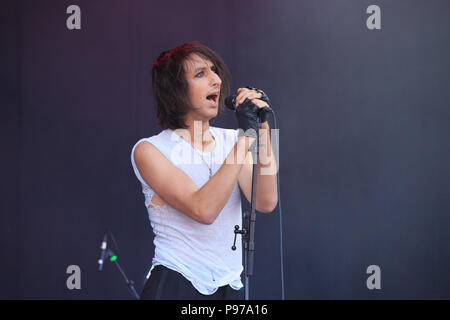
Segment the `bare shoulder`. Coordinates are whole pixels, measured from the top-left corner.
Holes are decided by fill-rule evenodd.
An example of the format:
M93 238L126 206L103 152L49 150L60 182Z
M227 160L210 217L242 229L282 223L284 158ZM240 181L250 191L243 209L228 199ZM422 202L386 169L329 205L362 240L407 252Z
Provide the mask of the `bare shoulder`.
M170 161L152 144L146 141L141 141L136 147L134 151L134 159L139 171L144 178L145 175L148 179L152 175L152 171L155 169L163 170L170 167L171 165Z
M177 167L162 153L151 143L144 141L136 146L134 153L134 159L140 174L145 181L156 193L162 200L183 213L200 222L202 221L203 217L199 216L195 205L195 201L192 201L192 197L198 188L193 181L187 174Z
M152 154L158 152L160 153L158 149L152 144L151 143L144 140L145 141L141 141L136 147L134 151L134 155L135 161L137 160L141 160L142 158Z

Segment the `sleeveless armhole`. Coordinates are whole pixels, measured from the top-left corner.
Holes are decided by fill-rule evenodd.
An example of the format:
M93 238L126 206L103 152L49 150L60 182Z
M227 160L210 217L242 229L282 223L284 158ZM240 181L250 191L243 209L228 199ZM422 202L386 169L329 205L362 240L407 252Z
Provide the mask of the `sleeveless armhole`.
M164 155L169 162L171 162L170 157L170 153L168 150L167 141L162 141L164 137L167 133L166 131L162 131L160 134L147 138L140 139L133 147L131 153L131 160L132 164L135 174L140 182L147 186L148 186L140 174L138 169L137 168L134 158L134 152L136 148L140 143L145 141L146 142L151 144L160 152Z
M146 142L150 143L148 140L148 138L144 138L140 140L133 146L131 153L131 160L133 169L136 176L139 181L144 185L148 187L149 187L140 174L140 173L136 165L134 157L134 152L136 148L140 143L145 141Z

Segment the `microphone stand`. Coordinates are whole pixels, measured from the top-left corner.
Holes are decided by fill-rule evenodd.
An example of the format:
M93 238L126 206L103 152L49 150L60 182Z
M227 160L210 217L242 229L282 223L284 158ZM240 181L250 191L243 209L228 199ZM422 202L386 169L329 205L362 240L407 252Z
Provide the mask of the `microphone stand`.
M99 265L99 271L102 271L103 263L104 265L104 260L108 259L115 264L119 271L122 275L127 285L134 297L139 301L140 297L136 291L134 287L134 283L133 281L128 279L125 273L121 267L117 260L118 256L108 247L107 242L107 234L109 233L117 249L118 250L119 250L118 246L112 233L107 229L105 233L101 247L102 250L102 254L100 260L98 261Z
M258 117L258 129L256 133L256 141L250 148L253 159L252 177L251 208L250 212L243 212L243 222L247 219L247 226L243 225L242 230L239 230L239 226L237 224L234 231L235 235L232 250L236 250L235 244L237 235L241 234L244 247L244 264L245 284L244 286L245 300L249 300L249 279L253 274L254 261L255 243L254 239L255 237L256 207L256 188L258 164L259 142L259 130L261 123L260 117Z
M131 280L129 280L121 267L117 260L117 255L110 249L108 249L106 255L106 259L108 259L112 262L114 262L114 263L122 275L127 285L134 297L138 300L140 299L140 298L134 287L134 282Z

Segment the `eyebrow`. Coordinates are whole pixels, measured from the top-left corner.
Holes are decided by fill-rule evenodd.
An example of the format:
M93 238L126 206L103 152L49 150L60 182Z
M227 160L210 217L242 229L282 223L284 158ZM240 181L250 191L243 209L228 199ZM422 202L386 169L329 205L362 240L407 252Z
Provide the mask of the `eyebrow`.
M199 68L195 68L194 73L195 73L199 71L207 69L206 67L197 67ZM215 65L211 65L211 69L213 67L215 67Z

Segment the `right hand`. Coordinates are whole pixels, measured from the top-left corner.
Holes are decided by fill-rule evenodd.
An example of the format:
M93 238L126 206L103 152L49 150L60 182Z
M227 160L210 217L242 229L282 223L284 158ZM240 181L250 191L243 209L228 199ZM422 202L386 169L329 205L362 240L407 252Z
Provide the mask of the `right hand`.
M259 118L258 113L259 106L252 102L250 99L246 98L242 103L238 105L236 111L236 115L238 123L239 128L243 130L245 136L256 137L256 133L260 126Z

